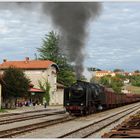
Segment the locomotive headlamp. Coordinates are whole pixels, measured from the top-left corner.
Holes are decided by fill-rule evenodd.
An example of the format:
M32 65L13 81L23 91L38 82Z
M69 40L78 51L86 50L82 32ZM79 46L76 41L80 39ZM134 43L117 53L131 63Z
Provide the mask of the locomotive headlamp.
M81 103L81 107L82 106L85 104Z
M66 104L69 105L69 103Z

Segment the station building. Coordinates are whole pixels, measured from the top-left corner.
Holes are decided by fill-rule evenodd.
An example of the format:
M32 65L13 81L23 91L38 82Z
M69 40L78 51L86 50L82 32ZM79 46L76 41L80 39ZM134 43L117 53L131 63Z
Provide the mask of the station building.
M50 105L62 105L63 103L63 89L64 89L63 85L59 86L61 85L57 83L57 73L59 69L56 63L53 62L48 60L30 60L29 57L26 57L25 60L21 61L8 61L5 59L4 59L2 64L0 64L0 74L3 74L4 70L10 67L14 67L22 69L27 77L28 78L31 80L31 84L34 85L34 88L39 89L39 80L42 84L45 83L47 81L50 85Z

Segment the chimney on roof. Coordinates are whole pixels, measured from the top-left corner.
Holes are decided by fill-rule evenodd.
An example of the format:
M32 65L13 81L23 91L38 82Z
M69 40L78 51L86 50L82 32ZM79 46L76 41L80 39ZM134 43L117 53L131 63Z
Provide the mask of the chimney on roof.
M25 60L28 61L29 61L29 57L25 57Z
M3 59L3 62L7 62L7 59Z
M29 57L25 57L25 63L28 63L29 61Z

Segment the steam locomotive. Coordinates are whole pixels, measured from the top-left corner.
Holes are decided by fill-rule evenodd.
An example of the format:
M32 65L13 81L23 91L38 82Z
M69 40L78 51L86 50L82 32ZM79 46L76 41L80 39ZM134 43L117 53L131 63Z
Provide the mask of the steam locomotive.
M86 82L78 80L78 81L69 87L64 89L64 106L67 112L71 113L69 114L80 115L85 115L93 113L99 110L107 109L116 107L131 103L137 102L140 101L140 95L138 94L119 94L112 91L105 87L98 84Z

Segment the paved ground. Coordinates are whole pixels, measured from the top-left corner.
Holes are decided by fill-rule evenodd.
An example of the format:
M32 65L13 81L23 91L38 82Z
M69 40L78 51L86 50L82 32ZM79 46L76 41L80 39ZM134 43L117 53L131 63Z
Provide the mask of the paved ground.
M27 106L19 107L15 109L5 109L6 112L0 112L0 116L1 114L14 113L19 113L28 111L39 110L45 109L43 105L36 105L35 107L33 106L28 106L30 107ZM46 110L47 109L63 109L63 106L47 106Z
M126 110L125 109L130 107L131 106L132 108L132 105L127 105L129 106L124 106L117 108L105 111L106 112L101 112L84 117L79 117L78 119L71 121L67 121L69 122L62 123L48 127L40 129L35 130L29 133L27 133L23 135L16 136L16 138L56 138L71 131L73 131L81 127L83 127L96 121L100 121L98 120L105 118L110 115L123 110L122 109ZM100 134L99 133L95 136L90 137L93 138L100 138L101 136L102 135L106 132L110 131L110 128L106 129L106 131L103 131L102 134ZM134 114L137 112L133 112ZM115 124L118 125L118 123Z

